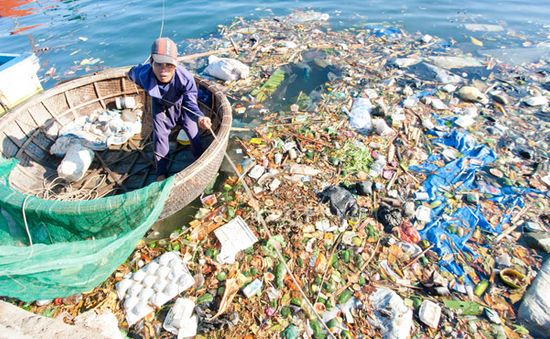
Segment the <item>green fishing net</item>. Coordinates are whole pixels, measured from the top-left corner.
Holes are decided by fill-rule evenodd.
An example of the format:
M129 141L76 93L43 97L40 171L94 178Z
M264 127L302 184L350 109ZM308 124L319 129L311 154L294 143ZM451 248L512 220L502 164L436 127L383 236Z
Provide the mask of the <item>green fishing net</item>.
M151 184L141 189L118 195L84 201L63 201L45 200L19 192L10 187L8 181L9 172L17 165L16 160L0 158L0 296L14 297L27 302L35 300L63 297L91 290L109 277L116 268L126 260L145 233L158 218L171 191L174 182L173 177L161 182Z

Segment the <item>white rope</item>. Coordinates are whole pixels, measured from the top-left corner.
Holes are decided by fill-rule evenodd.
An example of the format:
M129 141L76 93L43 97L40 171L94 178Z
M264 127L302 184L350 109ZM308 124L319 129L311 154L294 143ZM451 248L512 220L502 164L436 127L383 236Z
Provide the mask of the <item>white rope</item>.
M29 228L27 221L25 212L25 208L27 201L31 196L29 195L27 195L24 200L22 206L22 214L25 227L29 241L29 246L31 246L31 252L32 254L32 249L33 243Z

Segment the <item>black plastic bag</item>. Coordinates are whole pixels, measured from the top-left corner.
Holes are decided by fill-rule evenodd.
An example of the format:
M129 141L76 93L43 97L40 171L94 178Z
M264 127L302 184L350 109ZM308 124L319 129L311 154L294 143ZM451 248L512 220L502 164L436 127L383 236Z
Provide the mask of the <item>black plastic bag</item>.
M317 195L321 200L321 202L329 202L331 212L336 215L340 218L343 219L348 216L353 216L357 215L359 208L355 199L351 193L346 189L342 187L336 186L329 186Z
M381 205L378 210L376 216L378 221L382 223L386 232L390 233L393 228L397 227L401 224L402 220L402 214L401 210L397 208L393 208L385 205Z

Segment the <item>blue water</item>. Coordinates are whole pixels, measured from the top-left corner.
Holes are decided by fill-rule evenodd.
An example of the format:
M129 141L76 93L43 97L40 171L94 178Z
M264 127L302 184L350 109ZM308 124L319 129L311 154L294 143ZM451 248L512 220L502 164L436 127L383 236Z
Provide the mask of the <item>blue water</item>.
M186 39L204 37L216 33L218 24L228 24L238 16L249 18L288 14L292 9L312 9L329 14L331 23L335 29L343 29L375 22L384 22L399 26L410 32L420 32L437 36L453 41L464 50L475 53L477 47L469 41L472 36L482 40L486 47L518 47L550 41L550 0L528 2L516 0L492 1L466 0L461 1L439 0L422 0L394 2L386 0L320 1L280 1L270 4L260 1L166 1L163 34L175 40L183 49ZM146 59L151 41L159 35L163 10L163 0L148 1L46 0L0 0L0 52L17 53L34 50L40 56L41 68L39 74L46 88L60 81L106 67L129 65L141 62ZM505 31L498 33L469 32L463 27L465 23L499 24L505 27Z

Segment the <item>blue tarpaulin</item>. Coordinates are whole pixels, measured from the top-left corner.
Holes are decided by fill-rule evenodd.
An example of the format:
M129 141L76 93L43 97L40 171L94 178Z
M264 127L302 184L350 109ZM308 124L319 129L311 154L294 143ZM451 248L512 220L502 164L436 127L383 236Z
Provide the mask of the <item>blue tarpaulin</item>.
M419 232L422 238L427 240L434 245L434 249L441 257L440 266L458 276L463 276L464 272L461 266L454 261L454 257L447 254L466 253L475 259L476 253L465 245L477 227L487 232L498 234L502 231L502 225L509 222L511 215L511 207L524 207L523 195L527 193L541 193L532 189L500 185L494 180L487 181L491 176L486 170L486 166L495 161L497 157L493 150L484 145L478 144L473 137L466 132L455 130L447 132L431 130L427 133L433 136L432 144L453 147L462 154L458 158L446 162L441 154L432 154L424 164L409 167L410 170L426 174L426 178L422 186L429 196L428 202L435 206L431 211L431 221ZM485 217L481 206L464 205L453 210L449 204L446 196L454 196L466 192L479 194L481 200L492 200L501 211L501 221L496 225L491 225ZM464 231L460 235L455 231L460 227ZM441 126L445 121L439 118L438 122Z
M399 28L393 27L374 24L370 24L365 26L366 29L370 30L372 35L379 38L381 37L385 37L396 38L401 36L401 31Z

